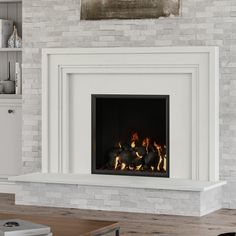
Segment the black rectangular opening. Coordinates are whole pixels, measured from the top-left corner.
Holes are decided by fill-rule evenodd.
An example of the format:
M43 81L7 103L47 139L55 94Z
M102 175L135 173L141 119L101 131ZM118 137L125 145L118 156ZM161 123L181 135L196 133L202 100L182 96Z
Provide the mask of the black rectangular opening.
M92 174L99 174L128 175L146 176L169 177L169 95L163 95L98 95L94 94L92 97Z

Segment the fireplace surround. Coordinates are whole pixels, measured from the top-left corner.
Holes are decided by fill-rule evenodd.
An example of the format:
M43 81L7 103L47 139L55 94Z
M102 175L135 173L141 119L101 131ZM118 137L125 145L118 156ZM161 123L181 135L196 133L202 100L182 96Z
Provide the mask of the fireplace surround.
M42 122L43 126L42 145L42 173L38 173L11 178L11 180L21 182L23 195L19 192L16 196L17 203L24 204L32 204L31 197L34 193L34 189L38 189L38 183L42 183L41 189L53 191L60 195L60 189L68 188L63 185L74 185L73 191L77 194L59 206L70 206L86 209L93 209L188 215L204 215L221 207L221 186L226 183L219 180L218 109L219 105L218 96L218 47L162 47L160 48L93 48L71 49L43 49L42 60L43 93L42 98L43 109ZM93 173L92 156L93 145L92 138L92 101L93 95L105 95L117 96L157 96L164 95L169 96L169 130L167 159L168 167L168 178L159 178L155 176L127 176ZM128 142L131 147L133 140L139 148L146 138L154 139L151 143L153 147L158 138L151 134L143 134L134 127L124 142ZM54 195L50 195L44 198L38 199L39 204L56 206L53 202L57 202ZM134 165L125 166L129 172L133 172ZM111 146L116 145L116 140L111 139ZM118 141L123 141L123 137L117 137ZM29 192L29 196L25 196L25 192ZM121 168L120 160L117 165ZM34 182L29 184L24 182Z
M190 47L166 48L110 48L88 49L43 49L43 129L42 172L47 173L60 173L91 174L91 133L91 94L133 95L170 95L169 143L170 147L169 152L171 159L169 166L169 177L173 179L177 178L194 180L215 181L219 180L218 137L218 63L218 49L214 47Z

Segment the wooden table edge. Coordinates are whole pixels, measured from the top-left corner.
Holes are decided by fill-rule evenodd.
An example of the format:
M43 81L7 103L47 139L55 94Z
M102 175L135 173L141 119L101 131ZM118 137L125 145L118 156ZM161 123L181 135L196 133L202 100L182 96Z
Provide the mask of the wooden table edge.
M107 222L109 224L106 226L104 226L100 228L89 232L89 233L81 234L78 236L91 236L104 235L109 232L114 232L118 231L118 235L116 232L116 236L119 236L120 227L120 223L119 222L103 220L88 219L80 218L75 218L80 221L84 221L99 222L99 221L103 222ZM71 216L67 217L61 215L59 216L50 216L47 214L37 214L35 215L22 213L18 213L6 211L1 211L0 209L0 213L1 217L3 215L10 218L7 219L16 218L21 219L22 216L23 220L27 220L32 222L42 224L38 222L36 222L37 220L31 219L33 220L28 219L24 219L25 217L27 218L33 216L31 217L39 218L43 217L43 216L55 219L60 219L64 218L69 219L71 218ZM76 219L74 218L73 218L74 220Z
M99 229L91 231L91 232L81 235L82 236L94 236L101 235L118 230L120 230L120 226L119 222L117 222L111 221L112 224L108 226L105 226Z

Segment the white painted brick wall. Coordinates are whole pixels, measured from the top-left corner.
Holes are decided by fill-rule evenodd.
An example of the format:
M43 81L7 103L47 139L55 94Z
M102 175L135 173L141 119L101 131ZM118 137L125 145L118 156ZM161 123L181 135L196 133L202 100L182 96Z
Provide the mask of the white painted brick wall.
M41 48L48 47L104 47L179 46L215 45L220 47L220 154L220 169L221 179L226 179L229 183L224 192L224 207L236 207L236 163L236 87L235 83L236 79L236 0L182 0L182 10L181 17L173 18L166 18L151 20L120 20L98 21L80 21L79 0L23 0L23 30L24 42L23 65L23 115L23 168L25 173L39 171L41 167Z

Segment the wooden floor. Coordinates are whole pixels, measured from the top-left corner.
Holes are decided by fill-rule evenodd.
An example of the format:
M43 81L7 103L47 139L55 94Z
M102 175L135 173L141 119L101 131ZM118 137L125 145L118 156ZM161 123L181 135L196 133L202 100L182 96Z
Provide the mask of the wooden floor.
M195 236L216 236L221 233L236 231L236 210L223 209L214 213L201 218L195 217L185 217L175 216L159 215L145 214L127 213L109 212L85 210L58 208L23 206L14 206L14 196L7 194L0 194L0 212L5 213L30 214L50 215L60 217L101 220L119 221L121 226L121 236L138 236L151 235L168 236L172 235Z

